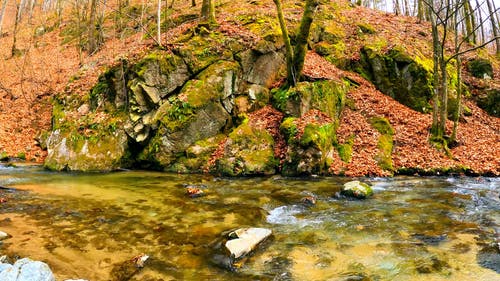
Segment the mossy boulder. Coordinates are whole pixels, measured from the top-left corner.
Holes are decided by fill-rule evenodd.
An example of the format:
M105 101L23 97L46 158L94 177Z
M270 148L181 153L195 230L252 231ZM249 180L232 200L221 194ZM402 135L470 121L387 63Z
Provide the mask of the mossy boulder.
M198 141L213 137L220 133L231 120L230 112L233 106L233 98L236 88L236 80L239 67L236 62L220 61L213 64L198 75L186 83L177 96L171 97L156 110L151 122L156 123L158 128L154 135L139 155L139 161L147 163L154 163L158 168L170 170L175 168L177 158L181 159L189 147Z
M344 184L341 190L342 195L358 199L365 199L373 195L373 192L371 188L368 184L358 181L351 181Z
M274 106L284 112L285 114L296 117L300 117L311 110L318 110L325 113L329 117L337 121L345 105L345 96L349 88L345 83L331 80L324 80L326 81L308 82L299 82L296 87L284 90L278 90L274 92L273 97Z
M500 89L488 89L481 93L481 94L474 97L476 101L478 106L484 110L489 114L496 117L500 117Z
M250 84L255 84L267 87L270 87L279 76L281 71L284 70L285 64L285 57L283 52L271 52L263 54L254 50L249 50L239 53L236 57L242 67L242 76L243 80Z
M232 176L245 175L270 175L275 173L278 165L278 162L274 155L274 140L270 133L265 130L248 124L248 120L245 119L243 123L232 131L229 135L224 147L224 155L220 158L216 160L215 172L224 175Z
M403 51L397 48L390 50L386 53L382 53L376 48L369 46L365 46L361 51L361 60L350 67L372 82L380 91L401 103L417 111L426 113L432 109L429 103L432 96L432 69L426 65L425 61L412 58Z
M333 162L333 158L335 151L335 146L337 143L336 130L337 126L333 122L319 123L311 123L306 125L302 134L299 134L297 126L301 120L296 118L286 118L281 125L280 129L287 139L288 146L284 162L283 163L282 173L286 175L300 175L323 174L327 174L330 166Z
M196 75L212 64L220 60L232 60L235 53L241 52L244 48L241 42L222 33L214 31L205 33L194 30L184 37L180 39L173 51L177 55L186 63L190 73Z
M184 155L185 150L197 141L205 139L217 135L224 128L230 117L223 107L220 102L210 102L198 108L179 108L179 104L171 104L166 107L165 114L161 116L159 128L138 157L138 161L156 165L159 168L168 170L171 165L175 164L176 159L180 156Z
M206 172L210 170L209 161L213 154L219 146L221 142L225 140L226 136L223 134L219 134L219 135L198 141L186 149L184 154L176 159L174 164L170 165L169 170L175 172L180 172L199 173Z
M140 83L147 87L151 87L156 89L159 98L163 98L181 86L189 79L190 75L188 68L181 57L172 54L164 51L156 51L147 55L132 67L130 71L131 76L136 79L129 79L132 80L139 80L133 83L136 84Z
M383 117L374 117L369 120L372 127L377 130L380 134L377 146L380 152L374 157L380 167L385 170L390 171L394 170L392 162L393 139L394 131L391 125L387 119Z
M467 70L475 77L483 79L486 78L493 78L493 68L491 63L489 60L482 58L474 58L476 59L472 59L467 62Z
M47 169L61 171L61 170L80 171L110 171L122 167L122 163L126 160L128 145L127 140L127 136L123 130L117 130L113 132L105 132L94 138L81 135L76 132L67 132L60 130L56 130L51 133L47 140L47 148L48 154L44 164Z

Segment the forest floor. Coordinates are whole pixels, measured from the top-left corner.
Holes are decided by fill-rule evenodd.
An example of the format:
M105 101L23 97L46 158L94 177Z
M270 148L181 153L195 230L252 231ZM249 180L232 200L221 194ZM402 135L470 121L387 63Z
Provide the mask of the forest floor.
M73 44L63 43L64 39L57 28L40 35L34 30L53 19L47 14L22 23L17 36L17 54L12 56L14 6L8 6L3 33L0 38L0 153L12 157L24 158L28 161L42 163L47 153L37 143L36 139L40 133L51 129L52 96L69 91L89 91L105 68L118 62L120 58L135 60L154 47L154 41L145 38L143 33L136 33L122 39L110 35L100 50L92 55L80 52ZM369 124L368 119L374 116L383 116L389 120L395 132L392 157L394 169L411 168L426 170L447 167L468 167L479 174L500 175L500 119L488 115L470 100L464 102L472 111L472 116L466 116L460 121L457 146L451 149L451 158L428 143L431 114L423 114L410 109L378 91L371 83L354 73L340 70L315 53L310 51L306 59L305 74L311 77L336 79L347 77L360 85L348 92L348 98L354 101L354 107L344 110L338 134L339 142L345 142L351 135L355 135L352 159L348 164L339 159L330 167L333 172L344 173L349 176L372 175L387 175L374 160L379 151L377 145L380 134ZM402 17L358 7L342 12L342 16L353 20L363 18L378 30L387 34L395 44L423 36L428 27L409 17ZM189 27L189 23L163 34L163 41L169 42L184 29ZM351 58L355 59L361 46L347 37L345 44L352 51ZM199 7L192 8L186 3L179 3L175 13L183 12L198 13ZM220 10L218 20L221 28L228 28L226 21L229 15ZM272 1L259 7L266 13L275 13ZM500 69L496 62L494 79L490 83L500 83ZM255 8L244 1L238 4L242 10ZM242 38L246 30L234 28L230 32L241 32ZM79 77L75 83L67 83L75 76ZM414 48L427 48L423 45ZM452 122L447 126L451 130Z

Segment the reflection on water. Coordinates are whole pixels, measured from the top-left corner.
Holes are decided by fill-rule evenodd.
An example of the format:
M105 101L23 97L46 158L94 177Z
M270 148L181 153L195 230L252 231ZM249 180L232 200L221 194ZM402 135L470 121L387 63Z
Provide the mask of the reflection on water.
M1 254L26 256L47 262L59 279L80 278L91 280L134 280L470 280L500 280L497 243L500 221L499 178L426 178L408 177L363 179L373 185L375 197L362 201L338 199L333 196L348 179L340 178L292 179L278 177L264 178L230 179L196 175L181 175L135 171L104 174L76 174L50 173L35 167L12 168L0 167L0 184L17 190L1 189L0 196L8 200L0 205L0 229L13 235L0 246ZM273 238L247 259L238 272L229 272L211 264L212 246L224 231L243 226L267 227L273 230ZM128 274L119 265L143 252L151 257L140 272ZM185 195L185 184L206 185L204 197L192 198ZM314 195L318 202L312 206L301 204L303 195Z

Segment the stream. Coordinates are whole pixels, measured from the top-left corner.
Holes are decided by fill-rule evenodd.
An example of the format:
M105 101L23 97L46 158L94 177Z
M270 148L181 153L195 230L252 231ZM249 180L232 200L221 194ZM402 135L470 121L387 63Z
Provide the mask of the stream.
M363 178L359 179L372 185L374 196L366 200L353 200L336 196L344 183L352 179L339 177L285 178L281 176L249 178L221 178L205 175L186 175L141 171L128 171L98 174L60 173L48 172L37 166L0 167L0 221L0 230L13 236L0 244L0 254L12 257L28 257L46 262L59 280L71 279L102 280L476 280L500 280L500 197L500 178L473 177L419 177ZM273 236L240 262L238 270L232 271L218 267L211 260L214 251L212 246L223 233L241 227L264 227L272 230ZM141 253L150 256L142 269L126 275L119 266ZM186 195L187 184L199 186L205 195L194 199ZM314 196L317 200L315 205L307 206L300 202L304 196Z

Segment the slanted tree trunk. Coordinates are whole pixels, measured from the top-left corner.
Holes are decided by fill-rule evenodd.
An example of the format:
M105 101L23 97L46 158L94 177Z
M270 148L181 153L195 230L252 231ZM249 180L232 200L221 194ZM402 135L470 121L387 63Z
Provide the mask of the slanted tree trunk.
M309 35L311 26L314 18L315 13L319 4L319 0L306 0L305 8L302 17L299 29L299 32L296 39L296 44L293 57L293 68L295 69L296 77L296 81L294 82L300 81L304 64L305 56L307 52L308 42Z
M95 29L96 25L97 1L99 0L91 0L90 5L90 10L88 28L88 46L87 46L89 54L90 54L94 53L97 49L97 41Z
M418 12L417 13L417 17L419 21L420 22L424 20L425 13L424 12L424 5L423 0L418 0L417 4L417 8Z
M13 34L13 42L11 50L11 55L12 57L16 55L17 49L16 44L17 39L17 35L18 27L20 19L20 12L19 14L20 8L20 4L17 4L16 2L16 14L14 27Z
M2 37L2 31L3 21L4 17L7 4L8 0L3 0L2 3L2 7L0 13L0 37Z
M161 0L158 0L157 15L157 42L160 48L161 46Z
M466 36L468 39L468 41L475 44L476 43L475 22L474 14L470 4L468 0L464 0L464 13L466 25L466 32L467 30Z
M453 117L453 128L452 133L450 139L450 143L455 143L457 139L458 122L461 114L461 110L462 84L462 77L461 66L462 68L461 61L461 56L457 55L456 59L457 81L456 89L457 101L457 107ZM456 12L454 16L455 35L454 36L454 50L455 54L459 54L460 50L460 46L458 30L459 21L458 20L458 13Z
M394 10L396 15L401 15L401 9L400 5L399 0L393 0Z
M491 22L493 35L495 39L496 50L496 54L499 58L500 56L500 40L499 35L500 24L496 21L494 5L491 1L492 0L488 0L486 1L488 9L488 10L490 17L489 17Z
M484 24L482 14L480 9L479 8L478 17L479 15L480 31L480 39L479 41L482 45L484 43L486 39L485 36ZM476 7L480 7L480 5L479 0L476 0Z
M440 78L441 82L440 93L440 106L439 110L440 114L439 130L438 131L440 137L444 137L446 132L446 123L448 114L447 110L448 106L448 83L446 67L446 62L444 58L444 49L441 45L440 64L440 72L441 70Z
M287 82L291 85L295 85L296 79L295 72L293 66L293 55L292 48L285 21L282 9L281 0L273 0L275 4L277 10L277 14L282 34L283 39L285 46L286 55L287 75Z
M211 24L216 23L215 12L214 1L212 0L203 0L202 5L201 12L201 16L202 20Z
M433 12L430 10L429 14L431 21L432 34L433 52L433 110L432 117L431 134L435 137L441 137L439 130L438 124L439 122L438 118L439 104L439 86L440 88L439 66L440 56L439 58L440 48L439 33L437 25L437 20Z

